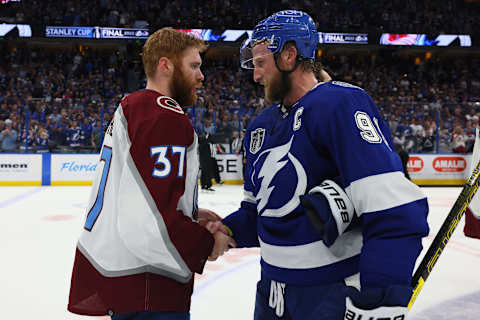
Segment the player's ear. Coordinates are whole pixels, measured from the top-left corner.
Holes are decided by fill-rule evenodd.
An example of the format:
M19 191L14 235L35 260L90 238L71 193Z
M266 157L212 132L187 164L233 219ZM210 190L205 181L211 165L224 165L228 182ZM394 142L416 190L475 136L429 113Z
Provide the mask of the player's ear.
M167 74L173 72L173 67L174 69L173 63L166 57L161 57L158 61L157 67L157 71L162 72L160 73Z
M283 59L285 63L289 68L294 66L295 64L296 58L298 54L297 49L295 46L296 45L290 45L284 49L281 54Z

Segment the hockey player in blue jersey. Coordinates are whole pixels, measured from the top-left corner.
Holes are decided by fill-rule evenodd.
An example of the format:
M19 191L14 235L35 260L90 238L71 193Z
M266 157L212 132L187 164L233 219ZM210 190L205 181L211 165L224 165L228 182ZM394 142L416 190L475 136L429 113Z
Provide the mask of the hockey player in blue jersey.
M289 10L279 12L261 21L254 29L249 43L241 47L242 67L253 68L253 80L264 86L266 99L276 104L266 109L252 121L245 135L246 163L246 175L244 185L244 198L239 209L222 220L223 223L209 223L209 229L220 229L232 235L239 247L261 247L261 278L257 286L254 318L258 320L277 319L305 320L310 319L354 320L361 319L406 319L408 303L412 293L410 282L416 260L422 249L421 239L427 235L429 230L427 222L428 204L422 191L403 176L401 160L394 151L390 131L368 94L362 89L352 85L335 81L318 82L313 71L318 35L313 20L304 12Z

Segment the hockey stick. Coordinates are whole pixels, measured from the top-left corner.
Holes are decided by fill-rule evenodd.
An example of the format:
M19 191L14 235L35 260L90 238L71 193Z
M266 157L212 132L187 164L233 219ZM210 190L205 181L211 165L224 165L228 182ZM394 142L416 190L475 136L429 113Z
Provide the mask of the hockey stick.
M464 214L479 186L480 182L480 161L479 161L454 204L447 217L433 241L416 271L413 276L411 286L413 287L414 291L408 305L408 309L412 309L411 308L438 259L451 237L460 220Z

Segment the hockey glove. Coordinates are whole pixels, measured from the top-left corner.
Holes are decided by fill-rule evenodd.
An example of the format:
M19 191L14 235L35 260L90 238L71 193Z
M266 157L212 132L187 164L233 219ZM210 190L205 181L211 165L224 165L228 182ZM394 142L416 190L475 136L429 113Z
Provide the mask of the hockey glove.
M369 289L364 292L360 292L356 289L348 286L349 292L346 298L346 309L344 317L344 320L369 319L376 320L406 320L408 311L407 306L413 291L411 287L395 285L397 286L391 286L386 289L377 288L373 289Z
M352 221L354 217L354 207L350 200L347 196L343 189L331 180L324 180L320 185L310 190L309 193L300 197L301 204L314 227L319 231L322 236L323 242L329 248L341 234L345 231Z

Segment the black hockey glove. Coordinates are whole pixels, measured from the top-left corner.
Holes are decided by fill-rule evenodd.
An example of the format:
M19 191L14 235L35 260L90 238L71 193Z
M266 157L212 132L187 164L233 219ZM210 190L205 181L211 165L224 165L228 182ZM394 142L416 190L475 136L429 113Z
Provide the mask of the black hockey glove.
M355 212L353 205L343 189L331 180L324 180L320 185L310 190L309 193L300 197L301 204L314 227L321 233L324 244L329 248L335 241L348 227L354 218Z
M346 298L346 308L344 320L371 319L382 319L403 320L407 319L408 308L407 307L412 294L412 288L408 286L393 285L385 289L383 288L376 288L365 290L365 292L361 292L352 287L348 287L349 292Z

